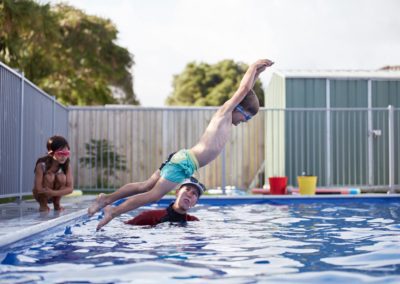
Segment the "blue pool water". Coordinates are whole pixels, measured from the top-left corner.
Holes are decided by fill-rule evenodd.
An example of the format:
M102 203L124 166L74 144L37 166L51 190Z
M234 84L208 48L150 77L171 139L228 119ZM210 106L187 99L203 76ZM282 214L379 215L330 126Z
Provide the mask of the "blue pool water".
M381 201L377 202L370 201L364 202L349 200L345 202L333 202L328 200L307 201L289 202L264 201L259 204L233 204L223 201L212 204L200 204L191 213L199 218L201 222L190 222L186 225L173 225L165 223L152 228L123 225L123 221L132 217L127 214L116 219L99 232L94 232L99 216L81 218L66 226L61 226L1 250L0 283L163 283L315 283L400 283L400 202ZM132 215L139 213L135 210Z

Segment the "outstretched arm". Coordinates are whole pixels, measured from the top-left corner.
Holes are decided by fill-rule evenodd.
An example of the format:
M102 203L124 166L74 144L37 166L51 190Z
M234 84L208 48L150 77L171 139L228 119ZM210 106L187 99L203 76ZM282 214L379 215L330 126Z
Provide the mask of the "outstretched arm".
M237 105L243 100L246 95L253 87L260 73L261 73L268 67L274 64L271 60L265 59L261 59L250 65L248 69L242 79L239 86L238 90L234 94L223 106L224 112L232 112Z

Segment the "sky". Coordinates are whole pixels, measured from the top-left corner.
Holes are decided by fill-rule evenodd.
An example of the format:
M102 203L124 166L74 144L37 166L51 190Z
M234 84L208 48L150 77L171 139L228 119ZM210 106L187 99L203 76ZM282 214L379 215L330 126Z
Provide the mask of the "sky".
M135 64L132 69L134 80L134 90L142 106L164 106L165 99L172 93L172 77L181 73L189 62L214 64L222 60L229 59L250 64L260 58L268 58L274 61L275 65L260 76L265 88L273 71L293 69L310 70L322 70L353 69L374 70L387 65L400 65L400 1L396 0L62 0L43 0L39 3L50 3L64 2L82 10L86 13L110 19L116 26L119 32L117 43L126 48L133 54Z

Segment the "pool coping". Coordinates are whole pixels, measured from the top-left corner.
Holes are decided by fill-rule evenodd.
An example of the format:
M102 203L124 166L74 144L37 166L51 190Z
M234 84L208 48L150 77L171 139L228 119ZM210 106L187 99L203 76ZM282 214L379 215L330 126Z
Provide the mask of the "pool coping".
M1 236L3 237L0 240L0 250L11 244L22 240L44 231L48 229L68 222L79 217L83 216L87 213L87 209L81 209L81 210L55 218L55 219L48 220L38 224Z
M215 195L217 196L208 195L201 197L200 200L205 199L209 199L213 198L218 199L241 199L239 198L248 199L253 199L257 198L264 199L311 199L328 198L326 199L333 198L339 198L343 199L352 198L360 199L369 198L400 198L400 194L393 194L381 193L373 194L375 193L366 194L351 194L347 195L339 194L328 194L306 195L241 195L231 196Z
M234 201L238 202L243 201L253 201L253 203L257 203L257 201L265 201L269 200L274 201L282 201L287 202L291 200L302 201L324 200L335 199L343 200L379 199L400 200L400 194L372 194L350 195L331 194L329 195L268 195L246 196L204 196L200 198L198 204L203 205L211 204L212 201L216 201L215 205L222 204L221 201ZM0 240L0 250L1 250L12 244L56 226L63 224L83 216L87 215L87 209L81 209L81 210L49 220L43 222L5 235ZM175 199L175 196L166 196L157 203L160 205L168 204Z

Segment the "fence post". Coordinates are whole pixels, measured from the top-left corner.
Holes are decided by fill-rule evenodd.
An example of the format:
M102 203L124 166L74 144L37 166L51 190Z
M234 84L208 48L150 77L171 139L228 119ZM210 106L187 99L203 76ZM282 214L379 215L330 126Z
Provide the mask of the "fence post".
M332 168L331 149L331 114L330 93L330 80L326 78L326 110L327 108L326 117L326 148L327 146L326 157L327 161L326 168L326 186L330 186L332 181L332 179L331 175L332 171L331 166Z
M373 123L372 114L373 116L372 107L372 81L368 79L368 145L368 185L373 185L374 183L374 179L373 148L373 137L372 133L373 127Z
M167 109L163 109L161 110L162 112L162 156L163 162L167 157L168 142L169 136L168 138L169 128L169 114Z
M55 96L51 96L52 100L52 135L55 135L55 103L56 101Z
M23 143L24 123L24 80L25 82L24 76L24 72L21 72L21 97L20 126L20 135L19 144L20 148L19 171L19 193L18 200L21 201L22 199L23 176Z
M393 158L395 153L394 150L394 110L392 105L388 105L388 132L389 162L389 189L388 193L394 193L394 158Z

